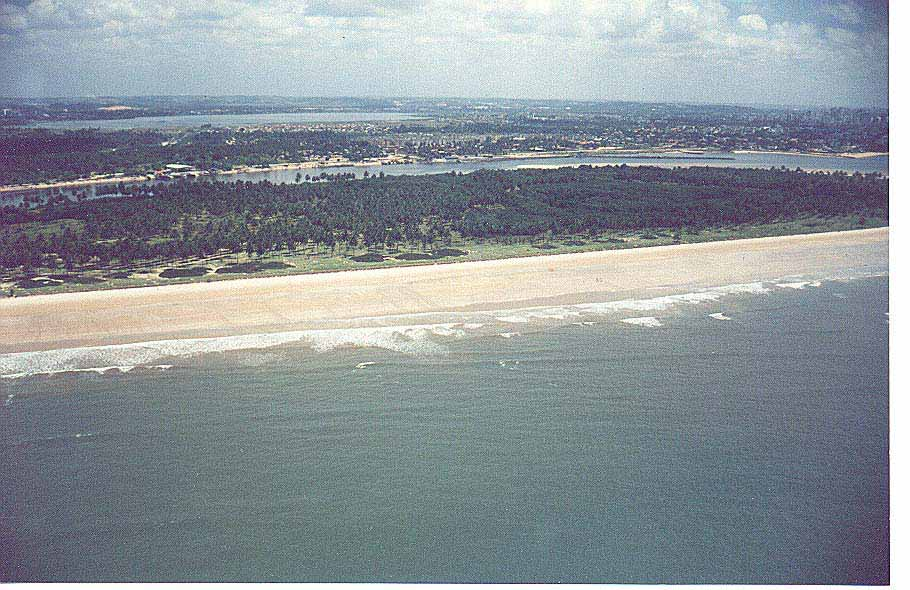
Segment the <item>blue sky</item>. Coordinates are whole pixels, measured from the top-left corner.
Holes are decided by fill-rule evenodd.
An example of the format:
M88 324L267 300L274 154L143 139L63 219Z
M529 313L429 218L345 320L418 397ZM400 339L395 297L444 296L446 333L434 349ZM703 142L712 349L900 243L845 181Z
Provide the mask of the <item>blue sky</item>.
M707 102L716 103L856 106L888 106L888 3L880 0L405 0L213 0L205 3L175 0L0 0L0 96L47 96L165 94L268 94L310 96L443 96Z

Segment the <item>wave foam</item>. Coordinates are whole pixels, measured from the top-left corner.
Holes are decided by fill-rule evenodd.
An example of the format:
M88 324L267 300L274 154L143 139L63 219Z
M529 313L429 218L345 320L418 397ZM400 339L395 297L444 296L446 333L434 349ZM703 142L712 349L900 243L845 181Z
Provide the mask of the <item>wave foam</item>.
M434 341L434 337L463 337L468 325L446 324L296 331L211 338L153 341L141 343L4 354L0 356L0 378L13 379L36 375L47 375L72 372L91 372L101 374L116 370L122 373L130 372L139 366L167 370L173 365L151 365L156 361L166 358L195 356L201 354L262 349L301 342L320 352L343 348L376 347L409 354L434 354L446 351L442 345Z
M556 306L554 307L541 307L516 310L512 314L503 316L497 316L496 319L501 322L510 323L527 323L532 320L564 320L573 317L577 317L581 315L582 311L575 306Z
M73 368L51 369L34 372L23 371L25 372L1 374L0 379L16 379L36 375L55 375L69 373L95 373L100 375L104 375L115 372L120 373L129 373L140 367L145 369L162 370L173 369L173 365L163 364L165 365L151 365L147 366L139 365L118 365L80 368ZM0 366L2 366L2 359L0 359ZM25 353L28 354L38 354L36 353Z
M298 339L308 343L318 352L324 352L341 348L375 347L408 354L434 354L446 351L444 347L431 339L432 336L461 338L465 335L465 329L458 328L459 324L439 324L435 325L426 325L395 327L314 330L301 332Z
M715 302L725 296L751 294L763 294L772 291L761 282L729 285L680 294L641 299L628 299L604 302L578 304L565 306L548 306L519 309L496 313L495 320L507 323L528 323L534 320L563 320L580 318L591 315L603 315L621 312L638 311L643 312L665 311L681 304L695 305L703 303ZM579 321L574 324L588 325L592 322Z
M661 327L663 324L656 318L652 316L647 316L643 317L637 317L622 319L621 321L628 324L651 328Z
M104 374L110 371L129 372L138 367L166 369L172 365L152 365L162 359L241 350L265 349L293 343L304 343L319 353L342 348L375 347L408 354L436 354L447 351L439 339L464 337L466 332L484 327L483 323L462 323L467 317L459 315L452 317L462 322L296 331L211 338L154 341L141 343L33 352L0 354L0 378L12 379L41 374L53 374L67 372L92 372ZM539 320L556 321L575 320L575 325L591 325L590 316L635 312L661 312L680 305L694 305L715 302L726 296L764 294L773 291L763 281L702 289L687 293L648 298L555 306L543 306L469 314L472 320L493 318L502 323L523 324ZM822 282L888 276L886 271L796 281L792 280L803 277L785 277L767 284L778 288L803 289L807 286L820 286ZM656 317L650 316L622 319L625 323L649 327L662 325ZM416 317L435 314L416 314L384 317L414 321ZM710 314L712 318L720 320L731 319L721 314ZM505 338L516 336L518 332L506 332L498 335Z
M798 290L801 290L808 286L811 287L821 287L821 281L797 281L799 282L781 283L777 283L775 286L782 288L786 288Z

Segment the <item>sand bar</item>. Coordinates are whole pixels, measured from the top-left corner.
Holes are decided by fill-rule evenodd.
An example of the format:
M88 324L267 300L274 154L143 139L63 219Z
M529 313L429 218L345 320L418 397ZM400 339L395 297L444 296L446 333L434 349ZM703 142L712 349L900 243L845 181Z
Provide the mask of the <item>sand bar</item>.
M888 267L888 227L864 230L535 257L279 277L239 279L219 282L35 296L0 300L0 353L66 348L167 339L231 335L333 327L334 323L356 324L358 318L440 311L492 310L542 305L609 301L621 298L688 292L695 289L804 275L819 277Z
M889 152L812 152L763 150L733 150L732 153L737 154L770 155L796 156L815 157L822 157L862 159L884 156L889 156Z

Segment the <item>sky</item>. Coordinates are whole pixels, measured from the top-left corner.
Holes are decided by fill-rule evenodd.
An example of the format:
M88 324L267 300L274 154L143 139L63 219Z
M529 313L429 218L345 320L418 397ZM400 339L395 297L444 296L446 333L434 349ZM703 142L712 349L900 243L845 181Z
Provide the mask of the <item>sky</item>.
M644 101L888 107L888 0L208 0L0 0L0 96L117 96L159 94L326 96L425 96Z

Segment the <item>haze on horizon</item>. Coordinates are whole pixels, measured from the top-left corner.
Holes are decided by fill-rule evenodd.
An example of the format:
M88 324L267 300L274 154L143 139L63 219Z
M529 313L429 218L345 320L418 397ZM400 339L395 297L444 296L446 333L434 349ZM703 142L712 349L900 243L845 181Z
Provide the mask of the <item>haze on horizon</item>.
M576 0L306 0L216 0L188 5L172 0L0 0L0 95L28 97L162 95L391 96L447 96L534 99L662 101L670 102L888 107L888 3L880 0Z

